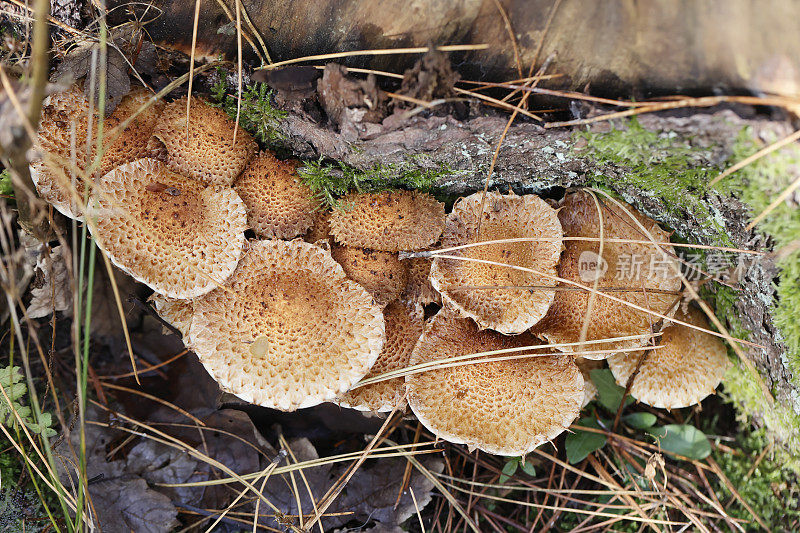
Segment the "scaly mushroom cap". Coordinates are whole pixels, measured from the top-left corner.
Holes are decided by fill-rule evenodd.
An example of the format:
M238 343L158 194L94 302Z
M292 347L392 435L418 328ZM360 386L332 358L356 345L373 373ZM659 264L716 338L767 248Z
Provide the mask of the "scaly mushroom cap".
M575 361L584 379L584 397L581 408L585 407L590 402L597 396L597 389L591 379L591 370L603 368L603 362L600 360L594 360L576 356Z
M326 241L330 243L330 219L332 212L328 209L317 211L314 216L314 220L311 227L304 237L305 241L313 244L319 241Z
M425 323L422 314L407 304L395 301L386 306L383 312L386 330L386 341L379 357L366 378L372 377L408 366L411 353L424 328ZM339 405L363 411L384 412L392 411L395 407L402 412L408 403L404 400L405 386L403 377L387 380L353 389L336 400Z
M189 339L201 362L222 388L251 403L283 410L295 410L330 400L347 391L370 370L381 352L385 338L384 320L380 309L373 304L372 298L359 284L347 279L343 270L323 248L301 241L264 240L252 242L227 286L194 301L194 310Z
M244 204L231 188L204 186L199 182L170 171L164 163L151 159L141 159L118 167L97 181L91 200L93 222L89 227L99 246L121 269L165 296L184 299L202 295L223 284L237 266L245 240L246 218Z
M442 368L406 376L409 405L420 421L437 436L454 443L461 443L493 454L516 456L523 455L555 437L571 424L578 415L584 395L583 379L571 355L543 356ZM488 330L480 330L472 320L457 317L451 312L442 309L432 320L413 350L410 360L411 365L474 353L539 345L539 341L527 333L516 336L507 336ZM536 353L537 349L512 354Z
M352 193L345 196L341 202L343 209L333 212L330 221L331 233L338 242L345 245L383 251L397 252L403 250L417 250L427 247L437 241L443 229L445 220L444 205L425 193L398 190L375 193Z
M483 203L483 193L477 193L457 201L448 217L445 229L441 239L441 247L445 248L478 242L478 227L480 223L480 241L520 238L540 238L544 240L533 242L511 242L479 246L453 251L450 255L523 267L537 271L550 277L503 266L459 259L434 258L430 276L433 287L441 294L444 301L456 309L462 316L472 318L483 328L489 328L508 334L521 333L537 323L546 313L554 297L554 291L549 289L541 290L525 287L534 286L555 287L556 266L562 249L562 230L555 210L540 198L534 195L518 196L512 193L506 196L490 191Z
M599 241L565 240L565 249L558 267L558 276L589 288L593 287L595 277L599 277L598 290L602 292L604 288L624 289L607 293L612 296L670 317L682 282L670 265L674 257L661 252L654 245L605 242L602 255L604 262L599 262ZM576 286L562 284L567 290L556 291L554 301L546 317L534 327L534 333L545 338L551 343L576 343L580 341L580 332L588 312L589 290L574 290ZM596 294L589 319L586 340L597 340L623 336L649 335L652 326L660 318ZM603 216L604 238L649 240L649 236L641 232L632 217L645 227L655 241L667 242L670 236L655 223L626 205L624 211L609 201L601 202ZM566 195L558 215L566 237L586 237L599 238L599 217L596 205L590 194L580 191ZM599 350L611 350L645 345L647 338L635 340L604 342L585 345L584 349ZM605 359L607 354L584 355L588 358ZM579 348L575 345L559 348L567 351L575 351ZM665 252L675 254L672 246L663 246Z
M94 142L87 149L87 137L91 128L93 139L97 134L97 122L94 111L80 88L73 86L69 90L48 96L43 103L41 120L38 135L38 144L43 157L30 162L31 177L39 195L67 217L82 220L82 211L79 206L82 202L85 188L82 173L89 165L94 153ZM71 170L73 163L77 173Z
M102 176L120 165L149 156L148 142L156 125L158 119L164 108L164 101L158 101L148 107L137 116L114 141L105 146L98 176ZM126 120L147 103L152 95L146 88L135 88L122 99L114 111L104 122L104 131L107 136L115 126L116 127Z
M714 391L721 381L729 365L726 346L718 337L683 325L675 324L664 328L657 349L650 351L633 381L630 392L633 397L650 406L668 409L681 408L697 404ZM608 359L609 366L617 382L624 387L634 371L641 352L635 353L627 352L614 355ZM709 324L701 310L690 308L687 313L677 312L674 318L708 330Z
M187 339L191 323L193 311L193 307L192 300L170 298L154 292L148 299L154 306L156 311L160 317L172 326L179 330L183 338Z
M442 305L441 295L433 288L430 279L430 273L433 259L427 258L414 258L402 260L408 265L408 276L407 283L401 298L412 303L424 306L430 304Z
M187 131L186 96L166 105L150 140L149 146L152 153L160 158L166 155L166 161L173 170L207 184L230 186L256 152L257 145L248 132L238 127L234 144L234 122L221 110L196 97L192 97Z
M382 307L394 300L398 299L406 286L407 274L406 264L398 260L398 254L394 253L377 251L346 246L334 245L331 249L332 256L343 268L348 277L361 285L374 297L377 304Z
M302 235L314 224L315 212L319 205L310 189L300 179L296 171L296 161L280 161L270 152L262 152L248 164L244 171L234 182L234 188L246 204L249 225L261 238L291 239Z

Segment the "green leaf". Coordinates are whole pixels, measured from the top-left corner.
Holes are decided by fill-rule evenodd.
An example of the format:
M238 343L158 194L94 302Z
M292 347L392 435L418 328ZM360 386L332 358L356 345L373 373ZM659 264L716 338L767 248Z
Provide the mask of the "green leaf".
M501 475L499 479L499 483L502 484L509 480L511 476L515 474L519 465L519 458L515 457L509 459L503 467Z
M574 432L567 435L565 441L565 447L567 459L571 464L575 464L583 460L591 453L601 448L606 444L607 440L606 435L598 433L583 431L574 427ZM601 429L599 424L595 418L587 417L579 420L575 425L586 427Z
M536 474L535 467L531 461L526 460L525 462L520 461L520 465L522 469L528 476L535 477Z
M7 169L4 169L0 174L0 195L7 196L14 196L14 191L10 176L10 175Z
M694 426L685 424L681 425L672 424L661 427L648 430L649 433L659 439L660 446L664 451L684 456L690 459L700 460L706 458L711 452L711 445L705 434Z
M609 369L595 369L590 372L591 379L598 391L599 400L602 405L611 412L615 413L618 411L622 397L624 392L624 388L618 385ZM633 401L633 397L627 396L625 404L626 406Z
M627 425L635 429L646 429L651 427L657 422L657 417L651 413L645 412L637 412L626 415L622 419Z

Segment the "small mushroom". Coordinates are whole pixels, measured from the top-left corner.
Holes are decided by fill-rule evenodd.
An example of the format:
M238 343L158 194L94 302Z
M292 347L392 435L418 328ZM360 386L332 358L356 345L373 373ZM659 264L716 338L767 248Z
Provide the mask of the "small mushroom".
M453 251L449 254L465 259L434 258L430 276L433 287L442 295L443 301L455 308L462 316L472 318L483 328L490 328L505 334L518 334L528 329L544 317L554 297L556 265L562 250L562 230L555 210L536 195L504 195L489 191L484 199L483 193L477 193L457 201L448 217L440 245L445 248L485 241L520 238L542 238L536 241L508 242L476 246ZM537 271L542 275L491 263L518 266Z
M672 268L674 250L670 245L662 246L663 252L650 244L603 242L602 259L599 254L601 244L596 240L565 240L565 249L558 266L559 277L589 288L593 287L596 279L599 291L638 306L666 316L673 314L682 281ZM581 332L584 322L588 320L585 340L592 341L619 337L639 336L633 339L592 343L583 347L592 351L611 350L642 346L647 343L653 327L661 318L597 294L589 311L590 291L562 282L546 317L534 327L533 333L546 339L551 343L576 343L558 348L572 352L580 349ZM669 234L660 228L657 223L627 206L623 209L609 202L601 202L604 239L622 239L649 241L649 236L641 231L637 224L641 224L657 242L669 242ZM567 195L562 202L558 215L564 230L565 237L582 237L597 240L600 236L600 223L597 205L590 194L584 191L577 191ZM605 359L611 352L602 354L584 354L586 358Z
M335 245L331 248L331 255L343 268L348 277L361 285L374 297L377 304L382 307L399 298L405 287L408 274L406 264L398 259L398 253L384 252L347 246Z
M154 292L147 300L153 304L156 311L161 318L179 331L184 339L188 339L188 333L190 328L193 310L192 300L170 298Z
M347 279L343 270L326 251L319 247L302 241L263 240L252 242L226 287L215 290L193 302L194 312L189 334L190 344L207 370L226 391L254 404L289 411L331 400L344 393L368 373L380 354L385 340L384 320L381 312L367 292L359 284Z
M236 267L245 241L246 215L243 203L232 188L206 187L197 181L172 172L162 162L151 159L141 159L118 167L97 181L90 202L92 219L89 227L99 246L118 267L165 296L184 299L199 296L224 283Z
M125 129L117 138L105 146L98 174L100 177L118 166L149 156L148 142L165 105L162 100L154 103L141 112ZM114 128L121 124L148 102L152 95L146 88L136 88L122 98L114 111L104 122L104 130L107 134Z
M313 244L320 241L324 241L330 244L330 225L329 223L332 212L326 209L317 211L314 216L314 220L311 227L304 236L305 241Z
M401 297L403 300L424 306L431 304L442 305L441 295L434 288L430 280L430 273L433 259L421 257L402 260L408 265L408 276L406 286Z
M679 324L674 324L663 329L658 348L651 351L643 362L629 392L636 399L650 406L667 409L683 408L700 403L704 398L713 393L721 381L730 363L724 343L716 336ZM618 384L624 387L635 369L642 352L627 352L614 355L608 359L609 366ZM678 311L674 318L708 330L709 324L701 309L689 308L687 312Z
M425 322L419 310L402 302L395 301L386 306L384 313L386 340L382 351L367 377L372 377L408 366L411 353L424 328ZM405 387L404 379L400 377L387 380L353 389L336 400L339 405L363 411L382 412L392 411L395 407L402 412L408 403L404 400Z
M30 166L31 177L39 195L48 202L58 211L70 218L82 220L82 211L80 207L84 194L84 173L92 160L94 152L94 143L87 147L87 139L90 132L94 137L97 133L97 121L94 110L80 88L73 86L69 90L49 95L43 103L42 115L37 140L38 147L42 153L40 158L33 159Z
M237 133L234 144L234 122L221 110L196 97L192 97L189 116L187 125L187 98L183 97L166 105L150 140L149 147L154 157L165 158L172 170L201 181L206 184L230 186L256 152L258 146L248 132L239 127Z
M345 196L341 201L343 209L334 211L330 220L331 233L337 242L344 245L383 251L396 252L406 250L418 250L429 246L438 240L444 226L445 215L444 205L427 194L415 191L405 191L400 190L375 193L352 193Z
M279 161L272 152L262 152L251 161L234 183L234 188L246 205L249 225L261 238L291 239L302 235L313 225L319 201L315 199L311 190L298 177L295 161Z
M569 354L552 356L534 356L529 358L489 362L472 361L465 365L431 370L406 376L409 405L422 424L440 438L498 455L520 456L528 453L543 443L551 440L566 429L578 415L584 395L584 385L582 375ZM412 352L409 364L414 365L457 356L506 349L531 347L513 354L535 354L539 341L529 334L506 336L490 330L482 330L471 320L458 317L444 308L431 321Z

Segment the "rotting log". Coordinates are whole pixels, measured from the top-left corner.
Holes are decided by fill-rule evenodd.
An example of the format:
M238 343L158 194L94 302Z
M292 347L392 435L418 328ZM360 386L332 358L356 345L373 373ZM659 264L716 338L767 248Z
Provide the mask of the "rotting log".
M743 90L800 95L800 40L789 37L799 32L800 4L795 2L734 0L681 1L673 0L606 0L586 2L567 0L559 2L539 55L539 61L557 52L558 86L579 89L590 83L595 93L628 94L728 91ZM517 67L514 45L496 0L415 0L407 3L390 0L320 0L316 2L275 0L241 0L247 19L243 21L245 59L257 59L247 39L260 49L263 43L274 62L312 55L356 50L413 47L446 44L489 44L488 49L452 54L453 62L465 78L496 81L519 78L520 69L526 76L535 56L555 0L500 0L514 33L521 69ZM136 6L122 0L109 0L114 16L136 11L140 20L152 20L147 26L150 37L157 44L190 53L196 0L151 0ZM202 0L195 57L236 59L235 6L233 0ZM366 67L401 73L415 62L415 55L354 56L340 61L347 66Z
M672 196L684 194L677 175L671 195L658 192L665 187L673 188L673 183L643 184L629 178L636 171L623 164L603 160L586 147L581 131L601 137L615 128L629 128L629 122L599 123L584 129L545 129L530 122L513 124L502 145L489 185L494 189L559 195L560 188L605 185L647 214L675 231L678 238L692 243L716 245L726 241L729 246L751 250L770 250L770 238L745 228L754 215L749 207L732 194L698 188L685 191L695 197L684 206ZM366 171L377 167L402 169L419 168L440 172L447 168L437 185L443 193L458 195L483 189L495 149L509 117L502 115L481 116L461 122L449 116L414 117L398 129L384 131L353 141L327 127L291 113L280 126L286 147L302 158L327 157ZM768 425L783 443L796 447L799 428L798 378L792 375L790 362L799 354L789 354L772 319L776 285L780 280L780 270L770 256L747 262L739 275L741 291L727 316L717 311L726 326L749 332L748 339L764 349L742 346L775 398L775 405L757 392L757 386L741 365L735 366L725 391L747 412ZM751 109L740 109L751 116L745 119L730 109L705 113L674 113L670 116L645 115L639 118L640 125L665 139L663 146L633 146L629 148L653 152L654 161L674 146L687 156L686 171L706 169L710 178L730 164L743 131L757 139L779 139L792 131L790 123L754 116Z

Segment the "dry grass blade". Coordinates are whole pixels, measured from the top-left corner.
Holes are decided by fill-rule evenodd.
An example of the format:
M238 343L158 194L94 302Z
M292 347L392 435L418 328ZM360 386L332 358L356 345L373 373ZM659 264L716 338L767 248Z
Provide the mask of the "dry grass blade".
M282 61L259 67L259 69L270 70L287 65L292 64L310 61L337 59L346 57L363 56L393 55L398 54L422 54L426 53L431 49L428 47L414 47L412 48L376 49L360 50L326 54L313 55ZM467 45L448 45L436 46L435 49L442 52L481 50L487 49L491 46L488 44L469 44Z

